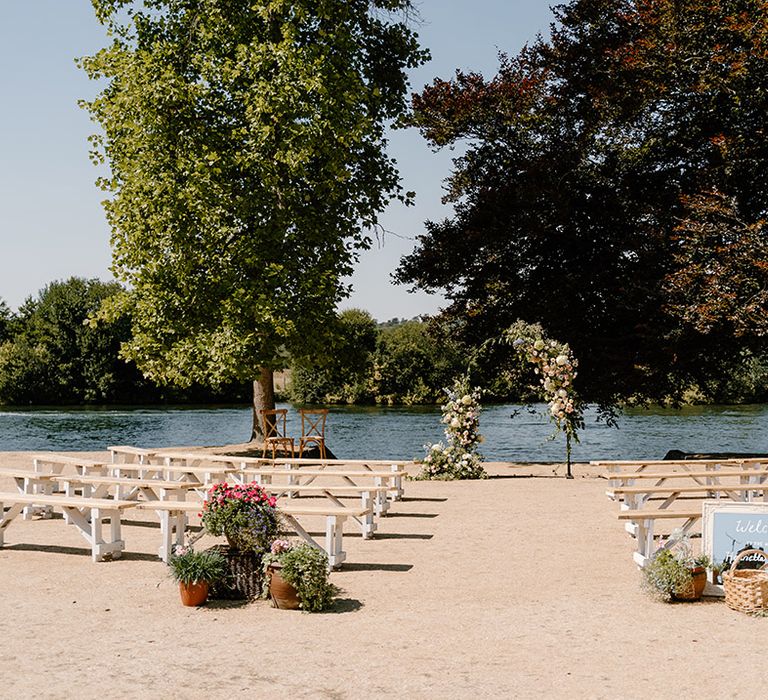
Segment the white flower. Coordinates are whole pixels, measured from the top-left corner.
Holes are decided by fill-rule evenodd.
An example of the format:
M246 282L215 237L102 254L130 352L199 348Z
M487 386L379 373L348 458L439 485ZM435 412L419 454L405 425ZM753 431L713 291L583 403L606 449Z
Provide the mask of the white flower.
M555 361L556 361L557 365L562 366L568 363L568 359L566 355L558 355Z
M545 342L541 339L539 339L535 341L533 346L535 350L542 350L545 346Z
M459 428L461 424L460 420L457 418L453 418L450 423L451 427L455 428Z
M467 394L462 397L462 403L465 405L471 405L473 400L471 396Z
M567 391L564 389L560 389L557 393L559 397L563 398L567 397Z

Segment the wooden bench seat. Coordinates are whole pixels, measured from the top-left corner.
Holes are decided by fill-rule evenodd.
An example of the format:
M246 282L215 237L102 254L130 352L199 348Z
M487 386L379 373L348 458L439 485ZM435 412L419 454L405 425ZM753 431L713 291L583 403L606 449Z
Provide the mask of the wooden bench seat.
M157 449L149 449L122 445L124 446L108 446L107 448L111 454L111 464L126 463L138 463L142 464L147 463L157 453Z
M74 495L74 490L79 487L83 487L83 497L102 498L108 496L111 489L115 488L117 500L137 500L141 495L147 500L165 500L173 498L185 500L187 490L196 488L199 484L188 482L153 479L105 476L55 475L52 480L65 484L67 495Z
M701 510L677 510L673 511L669 510L643 509L645 510L638 510L622 511L617 514L617 518L620 520L630 521L668 519L676 519L699 518L702 514Z
M713 483L701 485L675 485L623 486L614 489L615 496L622 498L621 509L626 510L636 510L642 508L653 498L664 497L659 509L665 509L679 497L686 496L719 498L722 494L735 501L751 501L753 493L762 493L764 500L768 500L768 484L764 483L754 484L717 484Z
M95 460L69 455L64 455L53 453L47 453L43 454L33 455L34 471L46 471L43 467L51 467L47 471L61 473L65 466L73 466L80 473L103 473L108 463L104 461Z
M376 516L384 516L389 508L388 495L397 489L397 473L375 472L353 473L349 471L337 470L331 472L310 470L247 469L232 473L232 477L242 483L250 479L272 492L284 492L290 497L301 493L326 492L336 494L369 493L374 495L374 507ZM326 477L344 480L345 485L332 484L312 486L318 480L325 481ZM275 484L273 480L274 476L283 476L287 478L287 485ZM373 479L374 485L369 485L357 482ZM293 488L302 486L305 488Z
M768 477L768 469L758 469L738 470L727 469L723 470L683 471L666 471L613 474L610 479L626 482L635 480L654 479L702 478L711 478L734 477L741 478Z
M348 517L363 518L371 513L370 509L329 506L287 504L279 506L279 512L302 538L310 544L323 550L328 554L330 568L338 568L347 557L342 547L343 523ZM183 544L186 525L186 513L202 513L203 503L186 501L136 502L137 509L154 510L160 516L162 540L159 555L162 560L167 562L173 550L174 538L177 545ZM324 517L326 522L325 546L320 546L296 519L296 516L311 516Z
M640 475L649 472L660 471L665 473L670 472L706 473L707 477L711 473L721 473L725 471L743 471L748 473L762 469L767 460L755 458L734 458L728 459L670 460L598 461L591 461L590 465L603 467L607 470L605 476L612 487L618 485L623 481L634 479L645 478ZM606 493L612 500L615 496L613 489L609 488ZM700 479L704 477L694 476L694 480L701 484Z
M117 476L135 474L139 476L129 478L140 478L155 475L160 479L180 481L188 481L199 487L203 486L207 487L225 478L230 473L237 471L233 468L217 467L202 467L168 464L126 464L121 463L108 465L108 471ZM171 477L178 477L177 480Z
M291 468L300 467L301 469L315 467L321 470L336 470L356 467L359 472L372 472L377 470L395 472L405 472L406 465L414 463L410 460L379 460L351 459L331 460L300 458L278 458L274 460L274 466L286 465ZM404 494L403 483L403 473L393 476L393 488L388 495L391 500L401 500Z
M26 505L42 505L61 509L70 522L76 526L81 534L91 545L92 559L99 562L106 557L119 558L126 545L121 538L121 511L135 506L136 502L41 494L0 493L0 548L4 543L4 532ZM109 539L105 541L102 534L102 526L105 519L110 520ZM5 505L10 505L8 512L3 509Z
M56 475L54 472L36 472L28 469L14 468L0 468L0 477L6 477L16 479L23 479L27 478L40 479L49 479Z

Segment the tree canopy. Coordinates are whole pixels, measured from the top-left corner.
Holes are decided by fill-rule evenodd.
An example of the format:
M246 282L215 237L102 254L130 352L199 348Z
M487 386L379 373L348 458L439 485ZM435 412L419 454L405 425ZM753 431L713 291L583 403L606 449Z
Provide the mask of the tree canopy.
M147 387L134 365L125 363L118 358L119 345L129 337L129 319L123 318L113 323L93 327L87 323L89 316L97 312L102 302L122 290L118 284L74 277L67 280L49 283L36 297L27 298L14 319L9 316L8 337L0 346L0 402L18 404L98 403L140 400Z
M467 342L478 345L519 319L542 323L548 332L568 343L581 360L579 387L584 399L609 404L618 400L679 398L692 384L708 395L741 357L754 357L765 351L768 312L765 219L768 208L768 141L765 137L765 116L768 111L768 5L761 0L575 0L557 7L549 39L539 38L515 56L501 55L499 73L489 80L476 73L458 71L452 80L437 79L413 99L413 122L434 148L467 144L448 181L446 200L456 207L453 218L429 223L414 252L402 260L395 278L431 291L445 290L451 303L445 314Z
M151 379L185 385L193 381L212 383L260 378L263 391L271 391L271 369L285 365L287 356L309 355L321 349L332 326L337 302L349 292L343 281L378 222L378 214L393 197L409 203L412 193L402 193L394 161L385 154L385 128L406 111L407 69L426 60L406 19L409 0L92 0L98 16L111 34L112 44L80 62L91 78L106 80L106 86L94 100L82 103L104 132L93 137L93 159L109 164L110 173L99 182L110 197L105 205L112 232L114 272L131 290L107 308L108 313L131 308L132 338L122 350Z

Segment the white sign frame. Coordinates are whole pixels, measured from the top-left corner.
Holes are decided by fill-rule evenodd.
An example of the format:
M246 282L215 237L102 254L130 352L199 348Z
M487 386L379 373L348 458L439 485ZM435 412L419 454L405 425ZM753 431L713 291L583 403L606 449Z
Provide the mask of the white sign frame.
M718 546L719 533L715 533L715 521L717 513L723 513L756 517L764 521L765 531L749 531L748 526L744 526L746 530L742 533L737 532L729 533L734 541L728 554L732 555L748 543L762 545L768 554L768 502L730 502L723 500L708 500L703 502L703 518L702 532L703 542L702 551L710 557L714 563L722 562L722 546ZM723 589L722 584L708 582L706 593L712 595L723 595ZM743 542L738 539L739 535L743 535Z

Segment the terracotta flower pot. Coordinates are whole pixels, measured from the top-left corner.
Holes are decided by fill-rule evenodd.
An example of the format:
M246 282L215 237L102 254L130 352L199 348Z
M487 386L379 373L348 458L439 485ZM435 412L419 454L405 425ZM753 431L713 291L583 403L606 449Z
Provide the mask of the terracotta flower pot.
M205 581L200 581L193 583L188 583L179 582L179 587L182 604L185 606L199 606L204 604L208 598L209 588L209 583Z
M699 600L702 596L706 583L706 569L702 567L691 568L692 582L689 588L685 590L675 591L674 597L676 600L691 601Z
M278 564L270 564L269 569L269 591L274 607L281 609L299 609L300 603L296 589L290 584L285 581L281 575L280 571L282 567Z

